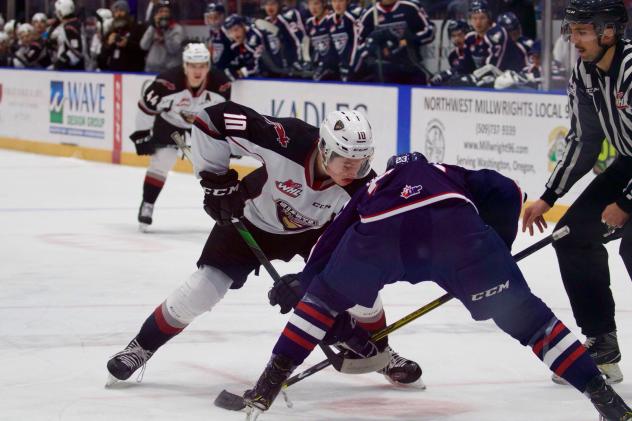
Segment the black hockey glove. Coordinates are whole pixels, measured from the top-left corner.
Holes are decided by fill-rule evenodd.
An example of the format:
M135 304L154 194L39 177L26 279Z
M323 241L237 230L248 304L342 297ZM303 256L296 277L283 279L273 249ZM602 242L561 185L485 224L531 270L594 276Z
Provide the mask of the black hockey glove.
M283 276L275 282L273 286L268 293L269 302L271 306L279 305L281 314L285 314L291 311L298 303L304 294L302 287L299 281L300 273L295 274L288 274Z
M427 158L423 154L419 152L411 152L403 154L391 156L387 162L387 171L392 169L399 165L402 165L407 163L421 160L427 163Z
M150 130L140 130L132 133L130 137L135 146L137 155L152 155L155 151L155 145L152 138Z
M220 175L204 171L200 173L201 179L200 183L204 190L204 210L220 225L230 225L232 218L239 218L243 215L243 211L247 195L241 190L237 172L231 168L226 174Z
M330 345L338 344L339 343L361 357L366 358L374 356L385 349L379 349L378 345L370 339L370 333L358 325L355 319L347 312L343 312L336 317L334 324L323 339L323 343Z

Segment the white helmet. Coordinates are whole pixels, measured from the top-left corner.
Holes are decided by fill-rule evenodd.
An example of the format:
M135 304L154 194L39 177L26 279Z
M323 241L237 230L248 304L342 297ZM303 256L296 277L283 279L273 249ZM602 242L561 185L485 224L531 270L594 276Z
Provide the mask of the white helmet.
M34 28L31 24L27 23L26 23L18 25L17 34L18 36L31 33L34 32Z
M0 43L4 43L7 42L7 44L10 40L9 36L4 32L1 32L0 30Z
M46 14L39 12L37 13L36 13L32 16L31 23L36 22L47 22L48 20Z
M13 18L12 20L9 20L4 26L4 32L10 37L12 37L13 36L15 31L16 22Z
M67 16L72 14L75 10L75 6L73 0L56 0L55 5L55 12L57 16L61 19Z
M100 19L101 20L103 21L114 18L113 17L112 12L110 9L106 8L100 8L96 10L96 13Z
M366 117L361 113L357 111L333 111L328 113L325 119L321 124L319 133L320 135L319 148L322 154L325 166L329 165L333 158L340 157L357 160L364 159L365 161L355 177L362 178L368 174L370 170L370 163L374 153L374 146L371 127Z
M210 53L208 49L205 44L199 43L191 43L186 45L183 51L183 63L210 63Z

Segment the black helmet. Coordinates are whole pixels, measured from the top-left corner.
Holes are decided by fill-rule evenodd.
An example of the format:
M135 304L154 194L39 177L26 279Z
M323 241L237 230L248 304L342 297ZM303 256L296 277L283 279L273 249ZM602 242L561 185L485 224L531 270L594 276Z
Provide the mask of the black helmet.
M221 14L225 14L225 8L223 4L219 3L208 3L206 10L206 14L216 12Z
M511 12L507 12L498 16L497 23L508 31L520 30L521 26L520 22L515 13Z
M491 12L489 8L488 4L486 0L471 0L470 5L468 10L469 14L471 14L481 12L485 13L489 16L491 17Z
M224 26L227 30L237 25L241 25L245 26L247 24L246 23L245 19L241 16L237 14L230 14L232 15L228 16L224 22Z
M468 24L463 20L450 20L447 27L448 36L452 36L453 32L459 31L463 31L465 33L469 32L470 28Z
M569 25L572 23L588 23L593 24L598 35L599 36L603 35L603 30L608 26L614 27L618 36L623 36L625 26L628 20L628 14L623 0L571 0L568 6L565 10L565 15L562 27L562 33L567 39L570 35L570 30Z

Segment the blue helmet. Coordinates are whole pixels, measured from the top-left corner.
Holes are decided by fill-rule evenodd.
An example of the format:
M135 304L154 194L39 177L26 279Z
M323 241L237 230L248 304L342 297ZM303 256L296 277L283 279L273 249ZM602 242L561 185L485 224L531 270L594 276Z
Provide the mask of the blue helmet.
M462 31L465 33L469 32L470 28L468 24L463 20L450 20L447 27L448 36L452 36L453 33L457 31Z
M568 6L565 10L565 14L562 29L563 35L568 36L570 32L569 24L574 23L578 23L593 24L598 35L601 36L605 28L609 26L614 27L618 36L623 36L625 26L628 20L628 14L623 0L571 0Z
M517 16L512 12L507 12L498 16L497 20L497 24L509 31L521 30L521 25L519 20Z
M488 4L486 0L472 0L470 3L469 9L468 10L469 14L477 13L481 12L486 14L491 17L491 12L489 8Z
M540 55L541 53L541 42L540 40L536 40L533 44L529 51L529 55Z
M225 29L229 29L235 26L240 25L244 26L247 24L246 23L245 19L241 16L237 14L230 14L232 15L228 16L224 22L224 27Z

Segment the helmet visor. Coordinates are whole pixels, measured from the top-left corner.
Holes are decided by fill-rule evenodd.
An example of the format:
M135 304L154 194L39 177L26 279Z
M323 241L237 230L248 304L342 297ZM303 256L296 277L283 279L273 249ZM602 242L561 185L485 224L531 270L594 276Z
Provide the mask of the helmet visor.
M562 24L561 30L561 34L564 40L567 42L569 41L574 44L591 42L598 39L598 34L595 25L589 22L575 21L565 19Z
M356 159L348 158L340 155L333 151L325 164L329 173L339 178L358 179L364 178L370 172L371 166L370 167L371 157Z

